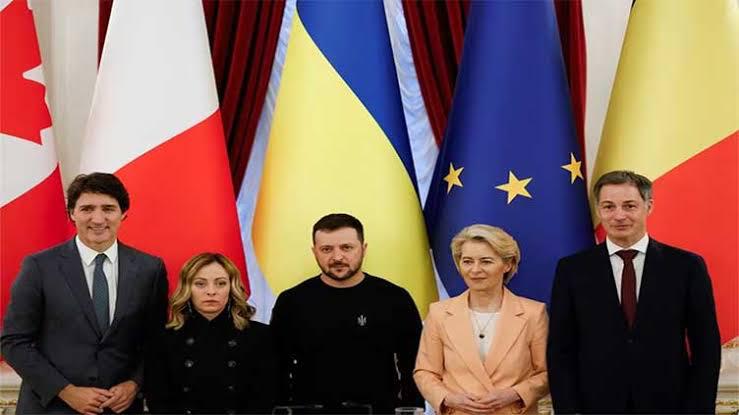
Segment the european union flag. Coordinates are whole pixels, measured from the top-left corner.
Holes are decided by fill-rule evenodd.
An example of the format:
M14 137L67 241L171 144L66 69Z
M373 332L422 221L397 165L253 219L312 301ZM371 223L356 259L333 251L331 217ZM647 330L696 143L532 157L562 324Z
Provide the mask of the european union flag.
M504 228L518 241L522 254L521 266L508 287L518 294L548 303L556 263L559 258L592 245L594 240L582 169L582 160L576 140L553 1L472 2L452 112L426 205L426 217L436 270L450 296L460 294L466 287L453 262L449 246L454 235L465 226L476 223L485 223Z

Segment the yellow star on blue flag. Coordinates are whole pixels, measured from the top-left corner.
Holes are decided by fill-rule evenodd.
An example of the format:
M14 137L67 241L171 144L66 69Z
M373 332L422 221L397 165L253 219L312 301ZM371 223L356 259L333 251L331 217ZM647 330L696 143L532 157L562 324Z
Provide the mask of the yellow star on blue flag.
M571 178L571 184L574 183L577 178L584 179L582 174L581 167L582 161L577 161L573 153L571 151L570 156L570 164L562 165L561 168L570 172Z
M451 162L449 166L449 173L445 176L443 180L447 182L447 194L450 193L451 189L455 186L463 187L460 176L465 167L461 167L456 170Z
M519 180L512 171L509 171L509 175L508 182L495 187L498 189L507 192L507 202L509 205L516 196L522 196L530 198L532 197L528 191L527 191L526 187L532 180L532 178L528 178Z
M479 1L470 3L463 55L445 137L425 206L425 215L435 270L447 293L456 296L468 288L460 276L449 249L452 238L465 227L474 224L488 224L502 228L515 239L525 259L507 287L517 294L545 302L549 301L554 272L558 259L593 245L594 239L586 189L582 177L583 166L576 135L553 1ZM461 186L460 166L464 166L464 189L449 197L454 187ZM562 167L570 173L571 183L563 178ZM562 166L568 154L571 162Z

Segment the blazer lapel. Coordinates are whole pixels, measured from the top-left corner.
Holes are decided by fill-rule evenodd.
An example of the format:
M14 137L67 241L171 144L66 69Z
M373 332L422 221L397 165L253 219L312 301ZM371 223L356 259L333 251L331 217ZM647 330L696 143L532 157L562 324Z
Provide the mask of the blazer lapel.
M661 286L659 280L660 274L659 272L662 254L659 243L650 238L646 253L644 266L642 271L641 284L637 301L637 307L633 331L637 329L640 315L648 313L650 305L654 304L654 300L660 295L659 287Z
M602 243L597 248L595 260L593 266L595 270L593 277L597 284L597 292L593 292L593 295L598 296L605 301L604 307L608 308L612 314L613 318L617 320L624 330L628 330L626 319L623 313L615 281L612 267L606 244Z
M517 296L504 287L504 290L500 313L500 317L498 321L491 348L486 357L484 366L487 374L492 374L499 365L523 330L526 324L526 320L522 316L524 312Z
M76 246L75 238L72 238L65 246L62 251L61 266L61 272L71 290L83 313L99 338L102 334L97 322L97 319L82 265L82 261Z
M120 321L122 316L126 314L127 308L131 303L130 299L132 294L133 287L133 283L138 271L138 266L135 260L135 256L132 250L125 245L119 242L118 247L118 273L117 296L115 308L114 317L108 330L105 335L105 337L114 330Z
M471 372L485 387L488 391L492 391L492 384L488 375L485 370L474 339L468 305L469 290L465 292L458 296L451 301L446 311L447 317L443 323L444 328L451 343Z

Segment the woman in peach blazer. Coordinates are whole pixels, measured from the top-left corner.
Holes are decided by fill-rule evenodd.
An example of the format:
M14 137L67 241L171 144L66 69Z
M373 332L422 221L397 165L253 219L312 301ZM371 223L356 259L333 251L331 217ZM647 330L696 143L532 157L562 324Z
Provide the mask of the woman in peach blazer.
M520 252L514 239L500 228L479 224L466 227L456 235L451 244L453 258L469 289L459 296L432 304L425 322L414 372L415 381L425 399L430 402L438 414L536 413L538 400L548 393L547 372L545 358L548 319L544 304L539 302L515 295L504 286L516 272L520 259Z

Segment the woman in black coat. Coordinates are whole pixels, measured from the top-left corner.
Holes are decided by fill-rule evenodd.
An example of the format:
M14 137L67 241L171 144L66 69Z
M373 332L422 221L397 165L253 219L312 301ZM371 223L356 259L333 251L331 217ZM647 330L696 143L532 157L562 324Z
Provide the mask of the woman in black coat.
M171 317L154 349L149 351L145 368L145 390L147 408L153 413L270 413L274 405L276 393L276 363L269 326L249 320L255 310L247 304L239 271L229 259L221 254L203 253L191 258L181 269L178 285L170 301Z

